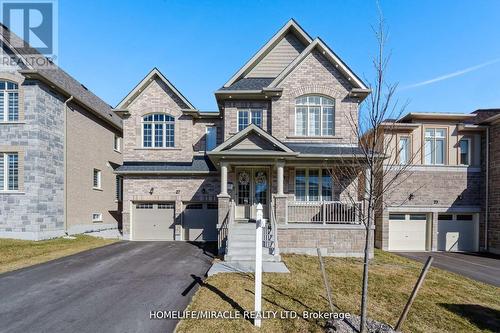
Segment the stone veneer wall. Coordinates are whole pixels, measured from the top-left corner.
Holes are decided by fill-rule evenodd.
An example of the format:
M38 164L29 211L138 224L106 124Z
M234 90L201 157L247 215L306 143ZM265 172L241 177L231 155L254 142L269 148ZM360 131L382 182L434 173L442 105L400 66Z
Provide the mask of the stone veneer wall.
M500 121L498 121L490 126L490 137L489 150L490 154L489 159L489 211L488 234L488 251L495 253L500 254Z
M63 97L36 81L23 81L22 87L24 96L24 120L16 124L0 124L0 150L18 146L24 158L19 161L24 171L20 178L20 193L0 193L0 237L7 237L37 240L64 235L64 186L63 141Z

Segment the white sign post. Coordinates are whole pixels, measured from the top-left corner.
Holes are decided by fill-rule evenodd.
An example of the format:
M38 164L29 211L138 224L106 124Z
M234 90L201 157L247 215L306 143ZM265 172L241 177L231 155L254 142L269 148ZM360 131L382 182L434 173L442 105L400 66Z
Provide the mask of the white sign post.
M255 276L255 301L254 299L255 307L255 314L254 325L260 328L261 324L261 313L262 279L262 231L265 226L266 221L263 218L263 209L262 204L259 203L257 206L256 217L256 245Z

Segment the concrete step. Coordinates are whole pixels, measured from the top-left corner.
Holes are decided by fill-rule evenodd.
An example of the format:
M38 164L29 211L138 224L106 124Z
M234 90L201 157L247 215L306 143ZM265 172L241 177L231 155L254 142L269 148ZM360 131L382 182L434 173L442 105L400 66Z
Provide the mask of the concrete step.
M255 256L255 248L249 247L228 247L228 254L234 255L239 254L243 254L243 255L247 254L250 255ZM269 249L267 248L263 248L262 251L263 254L269 254Z
M255 255L245 254L233 254L229 253L224 256L224 260L226 261L233 262L239 262L243 261L250 262L255 261ZM280 255L275 255L275 256L268 254L263 254L263 259L262 257L263 262L279 262L282 260L281 259Z
M229 239L228 243L228 247L244 247L255 248L255 240L249 239Z

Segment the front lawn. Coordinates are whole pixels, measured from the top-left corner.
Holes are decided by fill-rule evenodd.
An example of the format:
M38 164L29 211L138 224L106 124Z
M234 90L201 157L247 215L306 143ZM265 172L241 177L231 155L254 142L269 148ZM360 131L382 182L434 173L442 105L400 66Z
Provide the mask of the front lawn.
M84 235L79 235L74 239L59 238L41 241L32 241L8 239L0 239L0 273L17 269L48 261L80 252L86 250L110 244L116 242L116 240L105 239Z
M403 327L404 332L500 332L500 288L488 285L436 268L431 268ZM304 311L329 311L327 303L317 257L301 255L284 255L283 259L291 273L287 274L268 273L263 276L263 310L281 311L288 310L296 311L300 314ZM377 250L370 267L369 310L369 317L394 326L405 304L422 267L421 263L389 253ZM249 274L226 274L213 275L205 281L195 295L188 309L196 311L208 310L253 311L253 276ZM264 320L260 330L255 329L249 320L241 319L226 320L222 319L182 320L177 327L178 332L322 332L323 320L304 319L300 318L292 320L272 319ZM342 311L359 314L362 265L360 259L332 258L324 258L332 289L334 303Z

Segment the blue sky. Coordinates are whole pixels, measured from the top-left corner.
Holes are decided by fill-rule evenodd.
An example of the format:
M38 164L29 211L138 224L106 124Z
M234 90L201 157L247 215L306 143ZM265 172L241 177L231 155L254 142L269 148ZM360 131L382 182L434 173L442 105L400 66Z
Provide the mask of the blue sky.
M137 1L59 0L59 65L114 107L153 67L158 67L181 92L200 110L217 110L213 91L221 87L289 18L295 18L312 37L319 36L361 77L369 81L373 78L372 58L377 48L371 26L377 22L376 1L204 1L183 1L159 0ZM500 1L493 0L459 1L380 1L390 33L388 47L393 52L388 75L390 82L398 82L401 89L397 96L402 101L409 101L408 111L470 112L479 108L500 107Z

